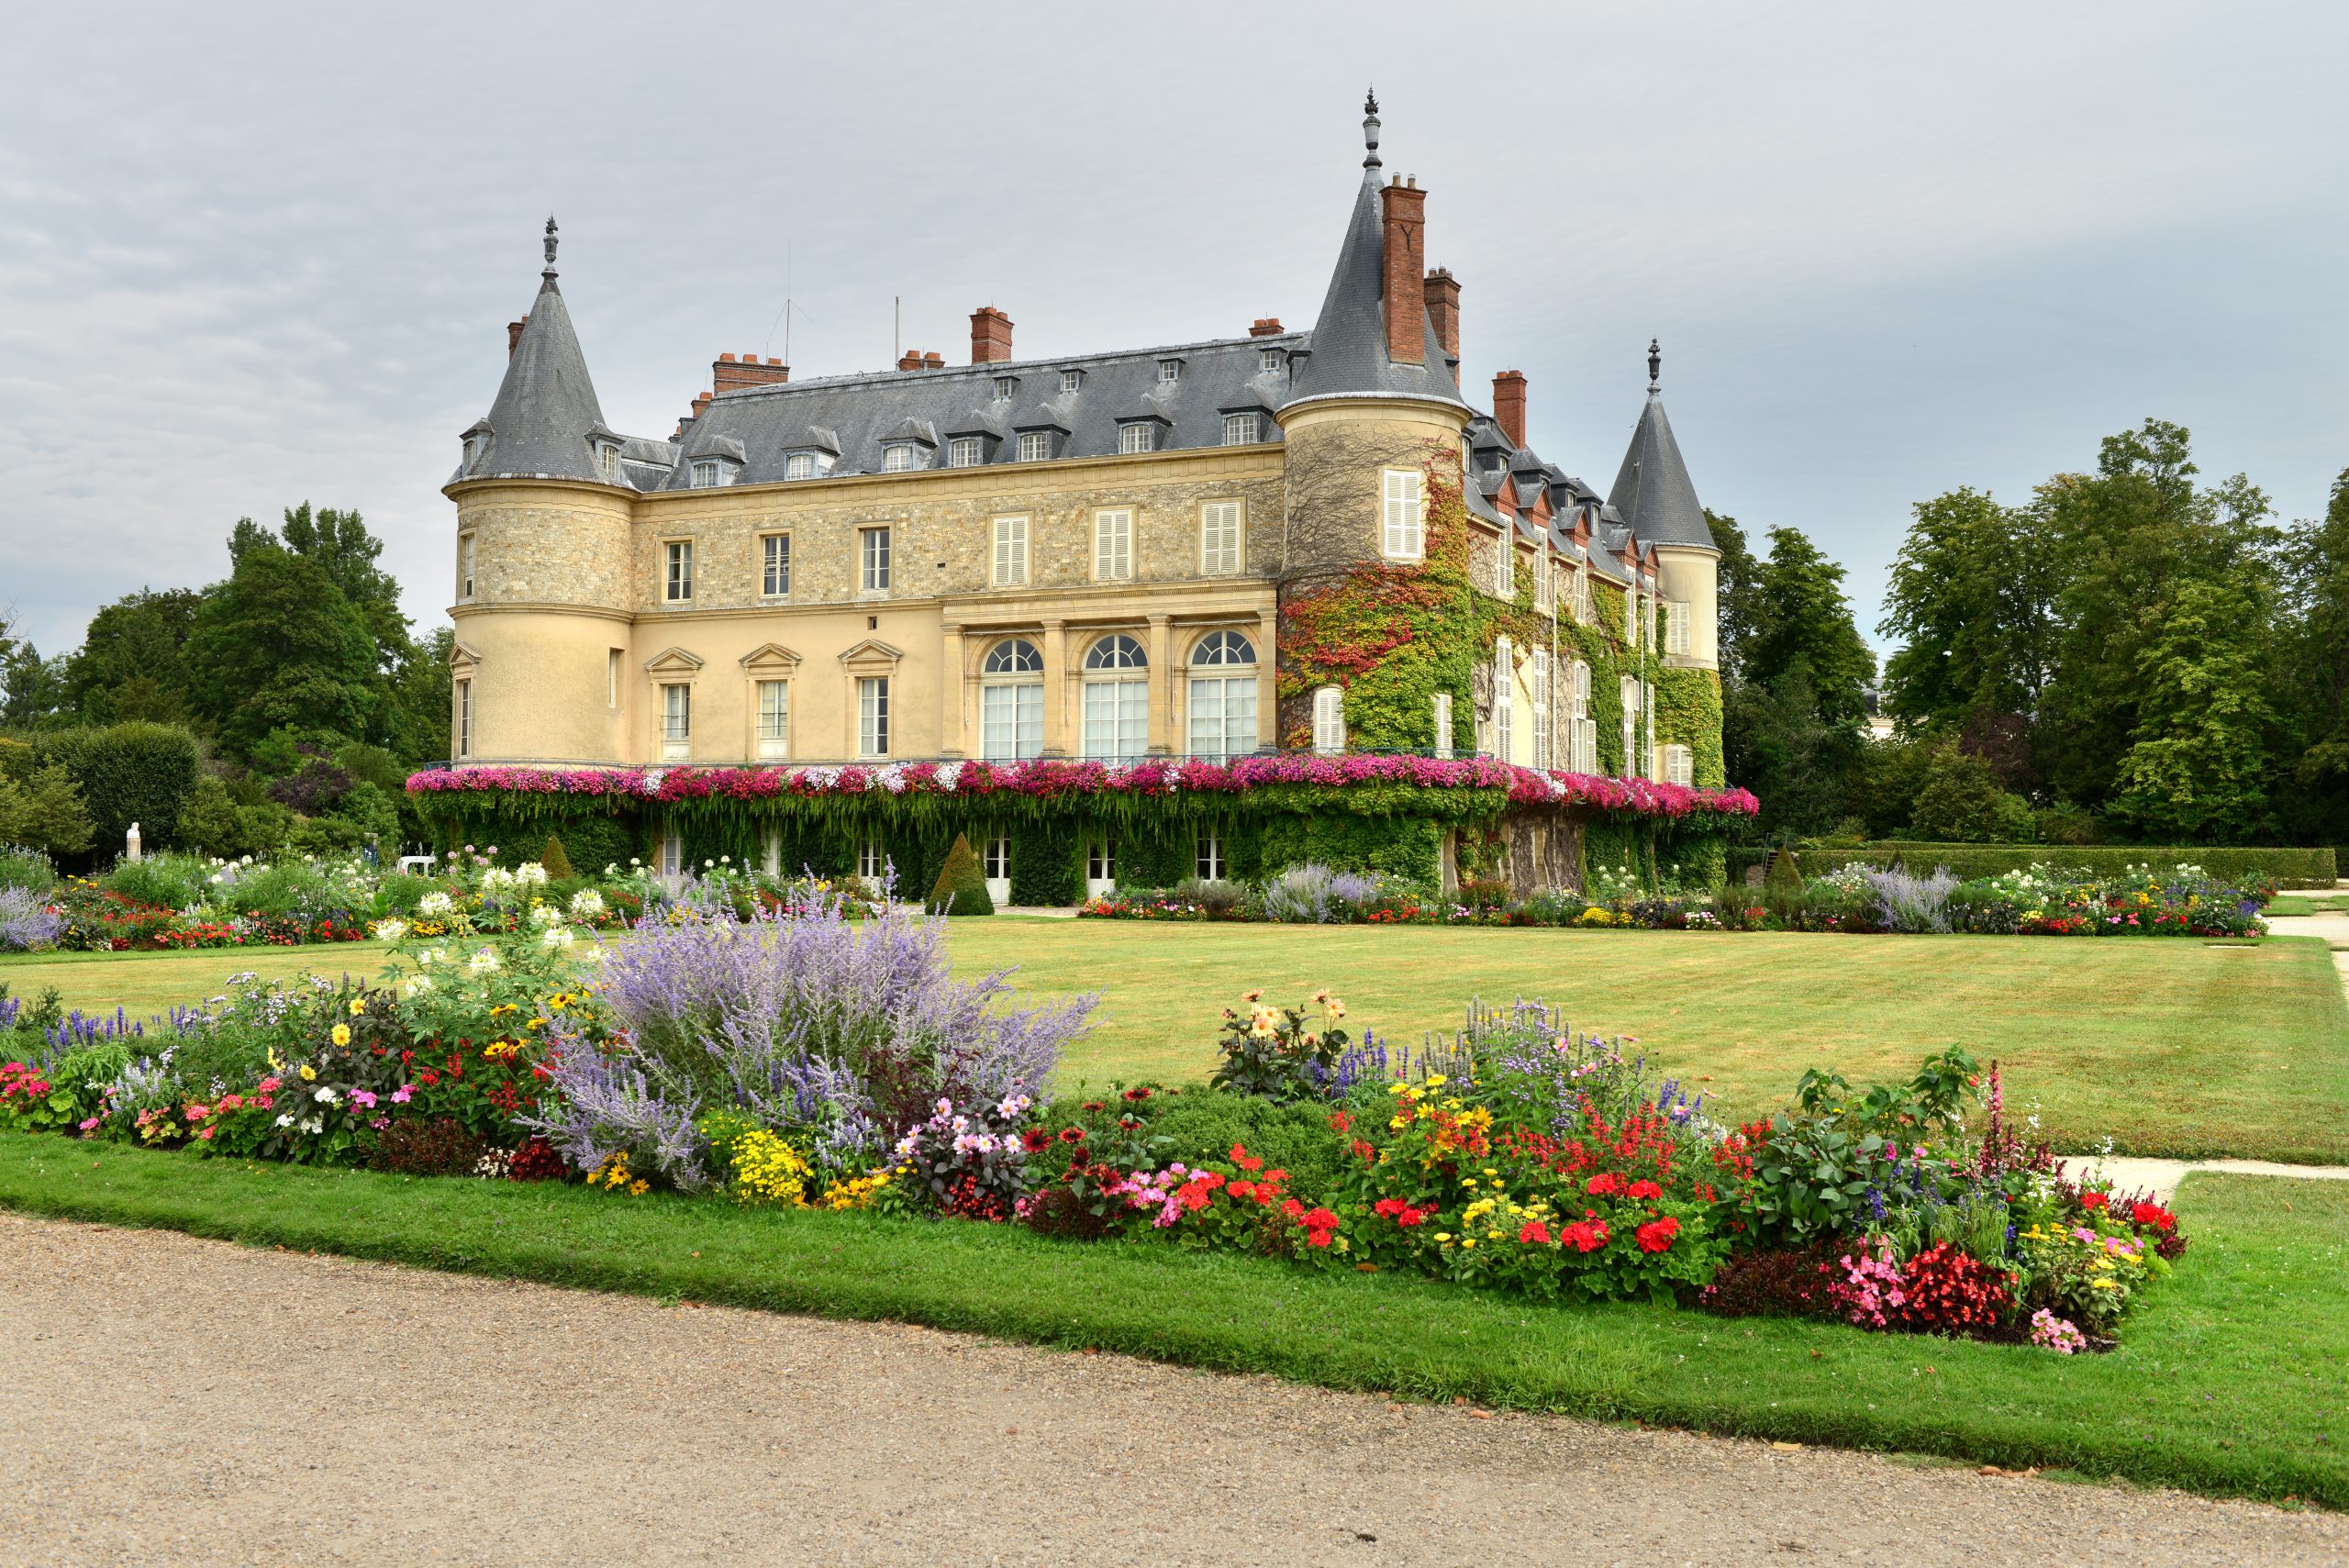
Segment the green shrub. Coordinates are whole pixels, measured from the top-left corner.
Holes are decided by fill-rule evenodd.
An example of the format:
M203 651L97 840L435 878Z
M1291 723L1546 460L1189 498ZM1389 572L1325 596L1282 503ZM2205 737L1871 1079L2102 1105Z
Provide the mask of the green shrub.
M540 858L540 862L551 880L559 882L573 877L575 873L559 834L549 838Z
M177 910L204 900L212 869L206 861L191 853L165 851L136 862L121 861L102 879L103 885L126 896L148 904Z
M1329 1122L1331 1107L1319 1101L1280 1102L1212 1089L1194 1089L1151 1102L1166 1107L1149 1122L1149 1132L1174 1140L1165 1158L1195 1164L1204 1161L1228 1161L1233 1145L1243 1144L1250 1154L1290 1173L1290 1190L1301 1196L1316 1196L1334 1187L1348 1154L1345 1141L1334 1135Z
M95 832L78 787L63 767L53 765L29 770L22 779L0 771L0 843L15 843L56 853L76 853L90 847Z
M1998 845L1879 840L1857 850L1839 850L1815 856L1823 867L1854 863L1884 868L1898 865L1921 876L1942 867L1965 881L1979 880L2037 863L2099 873L2116 873L2133 864L2160 868L2184 863L2199 866L2219 879L2271 878L2280 886L2332 888L2338 873L2334 851L2325 848L2106 845ZM1744 848L1731 852L1731 870L1740 875L1770 851Z
M139 822L146 844L161 847L175 844L181 817L196 789L199 758L194 737L177 726L133 722L101 728L65 729L39 734L32 742L37 766L61 766L80 788L101 850L109 851L120 844L130 824Z
M0 848L0 890L20 888L44 895L56 884L56 869L46 854L30 847L8 846Z
M1803 884L1803 875L1795 851L1789 849L1777 851L1770 858L1765 878L1765 886L1776 894L1799 893Z
M966 836L957 834L930 895L929 906L932 913L945 913L954 916L991 916L995 911L981 867Z
M383 855L395 856L401 839L401 823L396 801L371 782L361 781L347 791L328 817L349 826L354 843L374 842Z

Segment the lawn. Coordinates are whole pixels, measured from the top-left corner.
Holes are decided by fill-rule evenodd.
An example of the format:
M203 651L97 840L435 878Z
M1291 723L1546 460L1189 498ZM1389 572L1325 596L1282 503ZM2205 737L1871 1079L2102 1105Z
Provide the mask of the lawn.
M2349 893L2321 894L2309 893L2305 894L2279 894L2269 904L2266 912L2270 915L2304 916L2323 913L2349 913Z
M2066 1361L2030 1348L1865 1334L1836 1326L1778 1320L1732 1321L1646 1306L1543 1307L1394 1274L1313 1273L1280 1262L1183 1251L1152 1241L1089 1246L1049 1240L1019 1229L759 1209L671 1195L629 1199L573 1186L412 1178L234 1162L0 1134L0 1204L23 1210L577 1286L847 1318L911 1321L1069 1348L1097 1346L1174 1362L1363 1389L1798 1440L1918 1451L2013 1467L2035 1465L2213 1493L2349 1505L2349 1193L2336 1184L2193 1176L2176 1205L2193 1248L2131 1323L2122 1351Z
M2349 1162L2349 1008L2322 942L2277 938L2254 948L2166 939L1855 938L1829 935L1572 931L1542 929L1217 926L997 918L955 925L952 951L964 973L1016 964L1019 986L1054 995L1097 989L1104 998L1097 1029L1067 1059L1063 1081L1197 1080L1209 1072L1220 1008L1256 985L1279 1000L1329 985L1350 1005L1353 1022L1415 1045L1426 1029L1456 1027L1467 996L1541 995L1566 1009L1577 1028L1631 1036L1658 1065L1720 1098L1725 1115L1753 1116L1780 1102L1804 1069L1834 1068L1854 1082L1908 1073L1920 1056L1954 1042L2008 1065L2011 1101L2021 1111L2036 1099L2045 1129L2067 1148L2090 1149L2110 1134L2120 1152ZM374 973L383 964L380 944L177 954L37 956L0 960L0 982L27 998L53 984L76 1006L146 1012L213 995L231 972Z

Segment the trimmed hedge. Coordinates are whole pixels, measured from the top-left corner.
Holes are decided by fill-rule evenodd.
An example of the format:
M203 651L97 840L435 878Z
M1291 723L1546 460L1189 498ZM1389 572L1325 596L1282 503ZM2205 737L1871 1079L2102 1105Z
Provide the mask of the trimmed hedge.
M61 765L80 787L95 831L95 851L103 862L121 851L125 833L133 821L140 824L143 842L151 849L175 845L180 818L195 793L200 758L195 738L182 727L133 721L102 728L70 728L39 733L30 738L35 766Z
M1941 866L1965 880L1987 877L2040 863L2101 873L2118 873L2133 864L2160 867L2181 863L2199 865L2218 877L2266 876L2282 887L2332 887L2338 876L2336 851L2329 848L2106 845L2093 846L1955 844L1881 840L1858 848L1810 849L1799 852L1806 875L1853 863L1888 866L1896 861L1920 873ZM1766 860L1767 849L1742 846L1729 852L1728 870L1731 882L1742 882L1752 867Z

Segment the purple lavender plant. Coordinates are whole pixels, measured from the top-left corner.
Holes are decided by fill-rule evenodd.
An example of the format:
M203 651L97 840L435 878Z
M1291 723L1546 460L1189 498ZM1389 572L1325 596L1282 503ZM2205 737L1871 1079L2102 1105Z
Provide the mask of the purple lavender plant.
M67 922L62 916L48 906L41 897L26 887L0 887L0 951L33 951L53 946L64 930Z

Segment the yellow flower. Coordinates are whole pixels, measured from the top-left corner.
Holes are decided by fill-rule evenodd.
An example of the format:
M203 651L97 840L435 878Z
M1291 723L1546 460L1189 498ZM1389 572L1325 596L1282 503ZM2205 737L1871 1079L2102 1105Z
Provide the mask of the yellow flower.
M353 997L349 1006L349 1011L352 1017L359 1017L363 1016L365 1006L363 999L359 997Z
M339 1047L348 1046L351 1037L351 1031L347 1024L338 1023L332 1031L331 1037L334 1044Z
M315 1069L307 1064L304 1064L299 1070L299 1076L306 1081L314 1081L317 1076Z
M1439 1243L1445 1243L1453 1240L1450 1232L1439 1232L1432 1239Z
M1464 1249L1472 1249L1477 1244L1475 1239L1472 1237L1464 1237L1460 1244Z
M1431 1088L1440 1087L1445 1084L1446 1080L1444 1076L1440 1074L1430 1074L1424 1079L1425 1085Z

